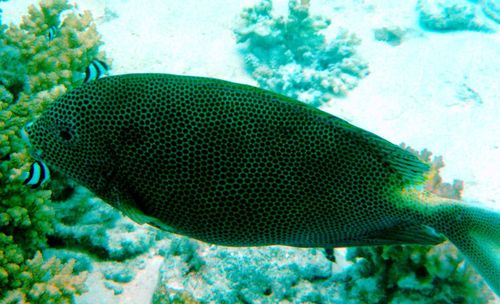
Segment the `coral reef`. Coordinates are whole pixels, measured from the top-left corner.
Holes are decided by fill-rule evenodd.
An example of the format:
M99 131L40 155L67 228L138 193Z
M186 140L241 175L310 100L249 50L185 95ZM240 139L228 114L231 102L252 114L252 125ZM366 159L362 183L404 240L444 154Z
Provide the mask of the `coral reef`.
M188 292L174 290L176 289L169 288L165 285L160 285L154 292L151 304L194 304L201 303L193 298Z
M419 15L420 24L427 29L437 31L449 31L466 30L487 32L491 32L495 30L495 24L489 21L490 19L498 22L497 18L500 16L498 6L494 1L485 1L481 5L483 9L482 12L480 6L469 1L463 0L419 0L417 4L417 8Z
M148 250L156 239L156 230L141 227L83 189L70 183L55 172L47 190L30 190L22 184L22 173L27 171L31 162L24 143L19 136L22 127L40 113L58 96L80 84L82 80L82 72L96 58L109 64L99 49L101 42L89 12L78 13L64 0L45 0L40 3L40 9L32 6L20 26L2 27L0 43L0 94L2 101L0 105L1 127L0 157L2 161L0 175L2 184L8 185L0 194L6 200L0 204L0 242L1 248L11 248L5 258L0 255L0 288L2 292L18 285L13 283L19 274L10 269L2 271L2 265L21 264L37 250L47 249L47 244L63 249L51 248L43 251L46 258L55 256L64 261L76 260L75 273L93 270L92 263L94 258L120 261L134 257ZM120 276L114 275L105 283L117 293L120 293L112 281ZM132 279L138 266L126 274ZM63 11L65 16L63 20L59 17ZM29 241L34 244L24 244Z
M397 26L388 26L390 27L385 27L374 29L374 38L379 41L383 41L393 46L396 46L401 44L404 38L407 34L407 30Z
M335 283L332 264L319 249L301 249L279 246L256 248L227 248L219 246L212 246L183 238L175 237L169 240L164 240L159 253L167 257L160 269L160 279L154 297L158 303L170 303L169 301L184 299L187 303L199 302L204 303L276 303L280 302L301 303L329 303L335 299L340 300L337 296L336 291L338 287Z
M49 241L65 249L51 249L51 254L55 255L62 259L67 260L71 258L77 260L77 269L90 270L94 268L92 262L98 260L100 265L97 270L103 273L105 287L113 291L116 296L124 291L121 283L130 282L135 276L137 271L143 267L144 259L141 255L146 254L156 242L166 235L161 231L146 225L142 226L125 217L118 211L98 198L94 197L89 191L80 186L74 186L71 196L63 201L50 203L51 208L55 211L53 224L55 228L49 236Z
M331 22L328 18L309 15L309 1L289 0L289 13L287 17L279 16L275 18L272 14L272 0L264 0L253 7L245 8L241 15L241 24L234 31L238 43L242 45L241 52L244 57L245 66L249 72L257 81L261 87L275 91L311 104L317 105L330 99L334 96L343 96L357 86L359 80L368 74L368 65L356 54L356 48L361 40L346 30L341 28L334 40L327 43L325 36L319 32L328 27Z
M62 262L65 263L69 262L73 259L75 262L73 268L74 273L78 274L85 271L90 272L93 270L93 266L91 258L87 254L76 252L70 249L64 249L48 248L44 249L42 253L45 260L47 260L56 257Z
M122 216L120 212L108 205L98 198L92 197L91 193L81 187L76 187L75 192L70 199L63 202L53 202L51 205L55 212L54 231L50 237L66 247L78 247L82 250L93 254L104 260L124 260L141 254L147 251L153 244L159 232L158 230L147 226L142 227L128 218Z
M347 272L342 274L340 281L345 283L343 296L347 299L354 299L348 303L487 303L491 299L491 295L486 286L477 276L470 266L464 263L463 257L457 252L456 248L445 243L435 246L415 246L411 245L399 246L371 247L356 247L348 250L347 259L355 263Z
M485 0L481 2L481 3L484 14L490 18L491 19L498 23L500 23L500 2L497 0Z
M52 219L55 212L50 208L52 191L41 189L33 190L23 185L23 172L27 171L32 161L28 155L26 147L20 136L20 131L25 124L39 114L54 98L78 84L74 80L74 74L84 70L91 60L97 57L105 57L97 51L101 44L89 11L79 15L66 0L43 0L38 7L30 6L28 12L19 25L1 26L0 37L0 163L0 299L3 303L16 303L22 301L70 303L73 295L83 292L84 271L77 275L73 274L73 262L69 261L62 265L60 260L53 258L45 260L36 252L47 247L47 235L53 231ZM53 39L48 39L47 32L50 27L57 27L57 32ZM61 20L62 12L66 16Z
M85 281L88 273L84 272L77 275L73 274L74 259L63 265L55 256L48 260L44 260L41 253L37 252L33 259L27 261L20 269L19 281L21 282L21 287L6 292L5 298L0 300L2 304L13 303L74 303L74 295L86 292Z
M474 271L471 266L464 262L464 258L451 243L447 242L436 246L400 245L396 246L358 247L348 249L346 258L354 263L345 273L339 274L338 280L343 283L342 296L347 299L354 299L347 303L488 303L492 296L487 287ZM434 157L432 165L434 173L425 185L426 190L444 197L459 199L463 188L463 182L456 180L453 184L443 183L438 171L445 165L441 157ZM402 144L402 148L406 148L420 158L430 163L431 152L424 150L420 153Z
M444 168L445 164L442 156L436 156L432 159L432 154L429 150L425 149L419 152L406 145L403 142L400 147L407 150L412 153L418 157L423 161L432 165L432 174L425 183L424 188L427 191L435 194L441 197L460 200L461 196L464 186L463 181L459 180L454 180L452 184L448 183L444 183L442 178L439 174L440 169Z

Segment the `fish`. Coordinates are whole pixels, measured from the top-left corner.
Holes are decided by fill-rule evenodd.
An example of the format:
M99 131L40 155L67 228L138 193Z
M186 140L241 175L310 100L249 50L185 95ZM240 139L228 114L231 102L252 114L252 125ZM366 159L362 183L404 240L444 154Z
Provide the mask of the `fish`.
M229 246L257 246L278 245L326 248L357 246L408 244L434 245L449 239L467 258L496 293L500 293L500 213L473 203L438 197L425 191L422 185L432 174L431 166L397 145L321 110L279 94L251 86L212 78L148 73L109 76L85 83L55 100L42 115L26 128L31 150L53 170L59 171L92 191L106 202L137 222L213 244Z
M57 34L59 30L60 29L56 26L50 26L47 31L47 38L49 42L53 40Z
M98 59L94 59L90 63L85 70L83 82L87 82L95 80L106 75L109 71L109 66L103 61Z
M38 188L49 180L50 180L50 171L48 168L42 161L36 160L35 162L31 164L29 172L23 183L25 185L27 185L34 189Z
M93 59L90 63L85 69L86 70L82 72L77 71L73 72L73 82L84 83L93 81L102 77L109 75L110 69L109 65L105 62L99 59Z

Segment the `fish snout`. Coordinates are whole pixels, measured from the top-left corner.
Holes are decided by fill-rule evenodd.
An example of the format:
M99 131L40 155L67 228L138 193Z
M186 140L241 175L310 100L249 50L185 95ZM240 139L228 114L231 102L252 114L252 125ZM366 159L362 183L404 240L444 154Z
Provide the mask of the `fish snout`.
M20 135L24 143L27 145L29 154L35 159L37 160L41 160L41 151L37 150L34 149L32 144L30 140L30 135L33 122L29 122L22 129L21 128Z
M23 142L29 146L31 146L31 144L29 138L29 132L31 127L33 123L31 122L29 122L21 129L20 133L21 139L22 137Z

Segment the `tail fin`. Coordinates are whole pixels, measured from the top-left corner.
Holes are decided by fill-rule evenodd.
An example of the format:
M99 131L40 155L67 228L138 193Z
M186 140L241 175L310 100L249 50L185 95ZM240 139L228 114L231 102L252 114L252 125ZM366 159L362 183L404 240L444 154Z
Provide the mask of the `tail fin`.
M450 207L449 212L443 212L441 217L442 221L439 225L439 230L465 255L467 259L484 279L495 293L500 297L500 213L494 211L468 205L462 203L458 203Z

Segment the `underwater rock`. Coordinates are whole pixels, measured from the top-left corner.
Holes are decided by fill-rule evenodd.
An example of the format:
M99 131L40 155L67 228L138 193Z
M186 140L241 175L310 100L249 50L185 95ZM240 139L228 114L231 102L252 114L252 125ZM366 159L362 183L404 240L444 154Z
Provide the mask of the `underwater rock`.
M104 284L106 288L112 290L114 293L114 295L118 295L123 293L124 289L124 287L119 284L118 284L114 282L109 281L105 281Z
M106 280L110 280L119 283L127 283L131 281L134 277L135 275L134 271L125 264L117 264L113 266L115 267L108 267L103 270L103 274Z

